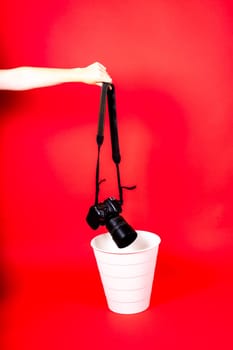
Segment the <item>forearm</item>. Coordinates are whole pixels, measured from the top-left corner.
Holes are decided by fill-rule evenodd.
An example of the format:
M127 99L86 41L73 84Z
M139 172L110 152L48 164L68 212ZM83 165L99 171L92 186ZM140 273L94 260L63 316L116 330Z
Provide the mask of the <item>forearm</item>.
M64 83L69 82L77 82L82 81L82 68L74 68L70 69L66 68L49 68L27 67L19 67L10 69L0 70L0 89L9 90L27 90L35 88L50 86Z

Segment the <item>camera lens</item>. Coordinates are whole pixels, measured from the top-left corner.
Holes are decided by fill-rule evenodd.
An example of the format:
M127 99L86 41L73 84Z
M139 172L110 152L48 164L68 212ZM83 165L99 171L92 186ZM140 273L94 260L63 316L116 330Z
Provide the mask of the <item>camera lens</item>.
M137 234L133 228L126 222L122 216L116 216L118 217L114 217L110 218L106 224L106 226L110 233L114 241L119 248L123 248L128 246L129 245L137 238Z

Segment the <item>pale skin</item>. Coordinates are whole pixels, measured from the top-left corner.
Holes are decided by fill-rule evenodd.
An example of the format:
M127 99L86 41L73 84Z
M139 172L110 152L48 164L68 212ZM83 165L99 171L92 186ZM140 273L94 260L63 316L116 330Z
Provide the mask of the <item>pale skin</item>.
M98 62L92 64L85 67L79 68L54 68L32 67L27 66L23 67L19 67L7 69L0 69L0 90L11 90L15 91L26 90L57 85L65 83L84 83L93 85L97 85L101 86L103 82L112 83L112 80L107 71L105 66Z

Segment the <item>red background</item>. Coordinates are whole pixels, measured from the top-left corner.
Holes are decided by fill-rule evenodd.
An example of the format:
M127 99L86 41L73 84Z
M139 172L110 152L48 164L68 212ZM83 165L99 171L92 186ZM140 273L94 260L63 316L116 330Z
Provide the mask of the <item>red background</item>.
M83 66L98 60L107 66L116 86L117 108L122 159L121 168L123 185L138 185L135 191L125 192L124 217L136 228L156 232L162 237L150 309L140 314L128 316L114 314L107 309L94 258L89 243L94 235L105 230L92 231L85 222L85 217L94 197L94 177L96 153L95 140L100 92L100 88L79 84L69 84L24 92L0 92L0 99L0 160L2 274L1 293L1 320L2 348L9 350L46 349L118 348L175 349L232 349L232 260L233 246L232 242L233 146L232 136L233 26L232 1L222 0L185 1L159 0L113 2L104 0L79 2L72 0L41 1L37 2L9 0L1 4L0 41L0 63L2 68L24 65L63 67ZM101 187L101 196L115 195L115 179L111 159L107 124L102 160L102 176L108 179Z

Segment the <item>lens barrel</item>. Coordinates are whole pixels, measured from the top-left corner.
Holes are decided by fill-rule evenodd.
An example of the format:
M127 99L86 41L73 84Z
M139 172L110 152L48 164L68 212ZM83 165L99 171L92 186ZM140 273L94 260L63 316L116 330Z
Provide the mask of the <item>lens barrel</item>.
M137 237L137 233L136 232L125 220L122 216L117 216L111 218L107 221L106 226L112 237L114 241L119 248L124 248L131 244Z

